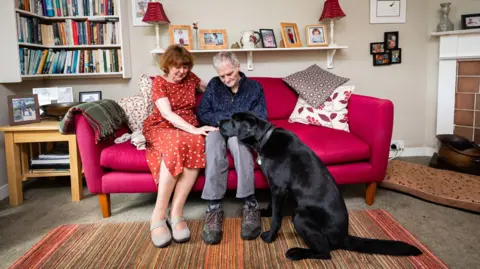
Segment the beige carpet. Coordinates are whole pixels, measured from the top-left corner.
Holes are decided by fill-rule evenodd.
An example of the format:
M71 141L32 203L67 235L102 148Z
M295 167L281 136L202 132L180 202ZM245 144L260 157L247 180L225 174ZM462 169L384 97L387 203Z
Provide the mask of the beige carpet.
M476 212L480 212L480 176L477 176L429 167L424 165L396 160L391 160L388 165L386 178L379 186L407 193L420 198L443 205L464 209Z

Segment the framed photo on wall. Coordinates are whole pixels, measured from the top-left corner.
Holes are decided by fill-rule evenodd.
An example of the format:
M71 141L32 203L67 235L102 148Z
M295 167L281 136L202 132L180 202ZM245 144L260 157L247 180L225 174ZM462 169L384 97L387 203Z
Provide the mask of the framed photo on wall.
M370 43L370 54L372 55L376 53L384 53L385 51L385 42L374 42Z
M227 33L225 29L200 29L199 31L200 47L202 49L207 49L205 50L214 49L228 49L228 40Z
M317 24L313 25L307 25L305 26L306 36L307 46L328 46L328 40L327 36L326 25L322 24Z
M261 38L262 46L265 48L277 48L277 45L275 37L274 30L272 29L259 29L259 31Z
M383 53L379 53L373 54L373 65L375 66L379 66L390 65L391 63L391 54L390 52L387 52Z
M296 23L281 22L281 31L284 44L286 48L293 47L300 47L303 45L302 44L298 28Z
M399 49L394 49L390 51L391 55L391 64L400 64L401 62L401 48L397 48Z
M407 0L370 0L370 24L377 24L402 23L406 23L406 4Z
M79 102L92 102L102 100L102 92L100 91L87 91L85 92L79 92Z
M461 24L462 30L473 29L480 28L480 13L476 13L478 14L467 14L461 15Z
M10 95L7 97L9 116L9 121L10 125L18 125L32 123L36 122L40 122L40 118L38 98L38 94L27 94L25 95Z
M399 47L399 32L397 31L393 31L395 32L385 32L384 35L385 50L398 49Z
M170 25L169 27L170 43L171 45L175 44L179 44L189 50L193 49L192 36L190 25Z
M134 27L143 26L152 26L148 24L143 22L142 21L144 16L146 12L147 8L149 2L152 2L152 0L129 0L131 1L132 19L132 23Z

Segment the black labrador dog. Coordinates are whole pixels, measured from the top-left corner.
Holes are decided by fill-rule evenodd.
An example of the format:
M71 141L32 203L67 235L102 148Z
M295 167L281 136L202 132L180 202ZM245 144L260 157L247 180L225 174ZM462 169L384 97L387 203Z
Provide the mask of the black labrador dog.
M281 217L282 204L288 196L292 198L295 204L293 222L296 232L302 237L308 248L291 248L286 253L286 257L292 260L311 259L331 259L331 251L341 249L372 254L379 254L399 256L409 256L422 254L421 250L407 243L399 241L362 238L354 236L348 234L349 219L347 210L344 200L334 179L321 159L293 133L282 128L277 128L272 124L259 118L250 112L235 113L230 119L221 121L219 127L221 134L225 137L235 136L246 145L258 153L258 162L269 183L271 194L271 202L269 206L272 216L271 230L262 233L261 238L268 243L273 241L281 227L282 215Z

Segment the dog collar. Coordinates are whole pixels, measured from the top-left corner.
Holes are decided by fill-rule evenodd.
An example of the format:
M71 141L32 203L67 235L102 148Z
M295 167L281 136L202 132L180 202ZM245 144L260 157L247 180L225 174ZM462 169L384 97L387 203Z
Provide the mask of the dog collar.
M275 128L275 126L273 124L269 123L270 125L269 129L267 131L263 137L262 138L260 142L259 147L258 149L261 150L268 140L273 132L273 131Z

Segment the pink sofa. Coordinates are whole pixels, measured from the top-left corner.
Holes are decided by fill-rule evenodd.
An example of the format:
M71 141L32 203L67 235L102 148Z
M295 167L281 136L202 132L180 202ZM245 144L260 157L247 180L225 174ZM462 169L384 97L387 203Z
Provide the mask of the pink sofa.
M293 132L316 153L325 162L338 184L348 184L361 183L366 184L366 204L373 204L377 182L383 181L386 171L393 126L393 103L388 100L353 94L348 104L350 133L329 128L288 122L288 118L296 104L297 96L293 90L279 78L253 78L263 84L266 100L269 120L277 126L287 129ZM117 144L110 142L95 143L93 131L83 115L79 114L75 116L75 125L79 149L87 185L89 192L98 195L103 217L111 216L110 194L119 193L139 193L156 192L156 187L146 162L145 151L138 150L128 142ZM237 187L235 170L232 157L228 155L230 166L228 178L228 189L233 189ZM267 181L257 165L255 171L255 184L257 188L268 188ZM204 185L205 179L202 172L192 190L201 191ZM118 131L118 135L130 131L126 128Z

